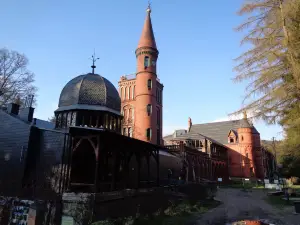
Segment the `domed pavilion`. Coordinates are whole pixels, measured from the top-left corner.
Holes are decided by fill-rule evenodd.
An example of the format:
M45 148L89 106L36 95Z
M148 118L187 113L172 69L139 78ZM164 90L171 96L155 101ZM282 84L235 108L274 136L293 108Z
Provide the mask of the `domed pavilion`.
M64 129L70 126L75 126L99 128L104 128L121 133L121 121L122 117L120 112L121 108L121 101L117 90L111 82L98 74L88 73L89 74L80 75L69 81L62 90L59 100L58 108L55 112L56 120L56 129Z

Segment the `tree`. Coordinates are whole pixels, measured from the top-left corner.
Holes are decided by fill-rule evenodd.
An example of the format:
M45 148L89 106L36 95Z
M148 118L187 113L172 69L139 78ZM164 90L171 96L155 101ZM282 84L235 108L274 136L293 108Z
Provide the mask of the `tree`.
M287 115L287 110L295 105L300 104L300 63L299 58L300 54L300 31L299 26L300 16L300 2L297 0L251 0L244 4L239 12L240 15L250 14L247 20L237 28L238 32L247 29L247 34L242 40L242 44L251 43L251 48L236 59L239 62L235 69L238 73L234 80L238 82L250 79L251 80L246 89L247 93L244 100L244 107L234 113L238 113L249 110L254 113L252 117L261 118L270 123L274 123L278 122Z
M51 122L55 124L56 122L56 118L54 114L52 117L48 118L48 121Z
M278 123L282 125L285 133L285 140L280 144L279 161L283 166L283 173L287 176L300 176L299 172L300 152L300 0L251 0L244 4L239 12L242 15L249 14L247 20L236 29L239 31L247 29L246 34L242 40L242 44L250 43L250 49L237 58L238 64L235 68L237 75L234 80L238 82L251 79L246 89L247 93L244 100L244 107L233 114L249 110L253 113L253 117L262 119L269 123Z
M2 48L0 51L0 107L5 105L11 102L14 102L17 98L21 99L21 103L24 103L24 100L27 96L36 94L37 88L33 85L34 81L34 74L27 69L28 64L28 60L25 55L19 53L15 51L9 51L8 49Z

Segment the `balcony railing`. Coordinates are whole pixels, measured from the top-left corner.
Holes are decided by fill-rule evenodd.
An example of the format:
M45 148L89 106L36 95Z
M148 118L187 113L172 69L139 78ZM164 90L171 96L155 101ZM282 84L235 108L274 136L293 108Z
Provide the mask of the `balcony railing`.
M133 74L125 75L120 78L123 80L131 80L136 79L136 74L135 73Z
M120 78L123 80L131 80L136 79L136 73L132 74L124 75ZM157 77L156 76L156 82L157 80L160 84L160 79Z

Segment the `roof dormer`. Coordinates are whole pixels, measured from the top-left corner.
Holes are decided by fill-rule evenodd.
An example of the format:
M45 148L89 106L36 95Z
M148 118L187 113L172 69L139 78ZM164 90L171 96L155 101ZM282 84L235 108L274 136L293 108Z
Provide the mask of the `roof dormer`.
M236 144L238 140L238 136L236 131L232 130L230 130L228 134L228 143L231 144Z

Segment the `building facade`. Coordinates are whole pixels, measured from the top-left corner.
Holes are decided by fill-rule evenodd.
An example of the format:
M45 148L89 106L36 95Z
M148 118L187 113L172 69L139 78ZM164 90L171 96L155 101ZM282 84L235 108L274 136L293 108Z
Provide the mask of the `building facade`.
M262 179L267 177L268 166L265 162L264 156L265 152L261 145L260 134L249 120L246 114L244 114L244 118L240 120L236 120L219 122L202 124L193 124L190 117L188 121L188 130L177 130L171 135L164 137L164 143L167 145L179 144L179 140L184 140L185 145L207 152L207 144L206 142L197 141L196 136L203 136L211 142L226 147L228 156L228 168L230 177L245 178L257 178ZM209 150L209 152L214 150Z
M159 52L157 48L151 21L151 9L148 7L143 29L139 43L135 52L137 65L136 73L126 76L122 76L119 82L119 91L121 99L121 111L123 115L122 134L154 144L161 145L162 143L162 104L163 86L157 76L157 63Z

